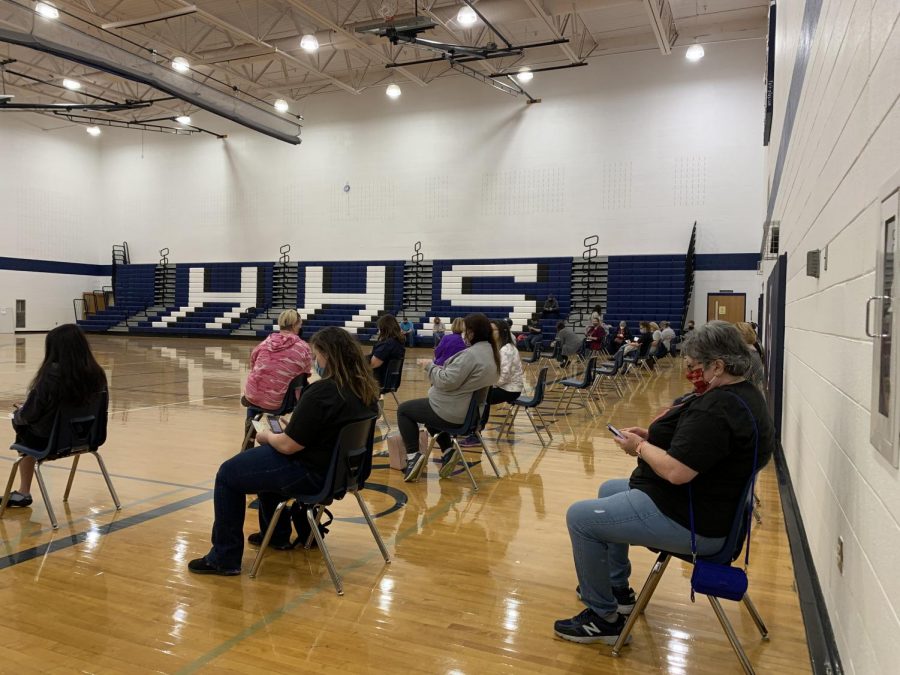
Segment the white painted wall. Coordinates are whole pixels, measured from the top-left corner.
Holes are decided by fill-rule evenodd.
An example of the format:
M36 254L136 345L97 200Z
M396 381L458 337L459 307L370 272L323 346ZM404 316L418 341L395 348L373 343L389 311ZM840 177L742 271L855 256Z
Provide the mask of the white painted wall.
M736 270L706 270L695 272L694 289L688 319L693 319L698 327L707 321L707 295L726 291L736 293L744 293L746 297L746 312L744 320L758 322L758 299L762 289L763 277L757 275L756 271Z
M579 255L583 236L601 234L601 254L684 253L693 221L700 221L698 252L746 252L758 249L764 210L764 153L760 143L764 46L762 40L710 45L703 61L692 65L678 53L668 57L652 52L604 57L583 68L537 75L530 88L544 102L530 106L461 76L443 79L424 89L404 84L401 99L391 102L379 87L357 97L341 94L313 97L297 105L306 118L302 146L291 147L198 112L195 122L229 134L225 142L206 135L187 138L105 129L102 144L105 221L109 229L122 232L137 262L155 262L159 248L169 246L171 261L274 259L280 242L292 243L296 260L407 258L418 239L429 258L496 256Z
M73 311L73 299L81 297L83 292L97 289L110 284L110 277L106 277L0 270L0 308L11 308L15 310L15 299L26 299L26 326L17 330L32 331L42 331L49 330L60 324L73 322L75 318ZM82 318L79 310L78 318Z
M900 553L900 474L868 443L872 346L864 331L865 300L875 293L874 272L879 188L900 166L900 5L896 1L851 2L824 0L774 214L781 223L781 248L788 254L784 412L784 446L812 551L846 672L862 674L895 672L900 661L900 579L896 569ZM776 87L777 133L773 136L767 163L771 176L780 139L781 124L804 2L778 2L779 37L785 38L777 59ZM829 268L817 279L805 275L806 251L829 247ZM844 572L838 573L835 557L838 536L844 539Z

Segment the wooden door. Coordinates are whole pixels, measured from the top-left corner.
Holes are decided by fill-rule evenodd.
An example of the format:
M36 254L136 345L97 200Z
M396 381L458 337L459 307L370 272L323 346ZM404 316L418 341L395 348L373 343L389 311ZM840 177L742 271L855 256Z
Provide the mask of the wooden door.
M708 294L707 299L707 320L722 320L734 323L736 322L745 321L746 313L746 296L743 294Z

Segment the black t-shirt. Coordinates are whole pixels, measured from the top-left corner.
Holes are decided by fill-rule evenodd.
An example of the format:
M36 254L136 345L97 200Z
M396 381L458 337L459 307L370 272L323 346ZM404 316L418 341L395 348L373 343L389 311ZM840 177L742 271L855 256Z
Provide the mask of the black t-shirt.
M649 349L652 343L652 334L648 332L641 332L638 337L639 350L639 354L641 358L646 357L649 351Z
M373 369L373 374L380 387L383 387L388 364L391 360L404 358L405 352L404 344L393 338L381 341L375 344L371 355L379 359L383 362L381 366Z
M337 438L342 427L351 422L377 414L377 402L373 402L370 406L366 406L349 390L340 391L332 378L325 378L306 387L287 427L285 433L304 448L291 456L307 467L323 475L327 472Z
M774 427L761 394L752 384L745 381L730 385L717 387L700 396L687 397L681 405L674 406L650 425L648 442L665 450L673 457L699 473L691 483L692 489L696 533L709 537L723 537L729 534L737 506L752 472L754 451L754 425L747 410L736 397L742 398L752 413L759 431L757 468L763 467L770 459L774 450ZM648 494L662 513L685 527L690 528L688 485L675 485L657 475L647 463L640 459L628 485Z

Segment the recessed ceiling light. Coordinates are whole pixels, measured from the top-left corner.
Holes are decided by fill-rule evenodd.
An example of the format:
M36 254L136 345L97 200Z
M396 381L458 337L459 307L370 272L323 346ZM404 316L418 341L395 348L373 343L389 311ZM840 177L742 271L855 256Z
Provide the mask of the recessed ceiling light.
M387 96L393 99L397 99L402 93L401 88L397 84L391 83L393 84L388 85L385 92Z
M287 102L283 99L277 99L274 103L274 108L280 113L285 113L289 111L289 106Z
M101 129L97 126L89 126L87 127L86 128L86 132L90 135L95 137L100 135L101 133Z
M319 42L314 34L306 34L301 37L300 44L301 48L308 53L316 52L319 48Z
M190 116L186 115L175 117L175 121L182 125L187 126L191 125L192 120Z
M80 90L82 86L81 83L75 80L66 78L62 83L65 88L69 90L74 91Z
M57 19L59 16L59 12L56 7L48 3L38 2L35 6L35 12L47 19Z
M465 27L469 27L475 24L478 20L478 15L469 5L463 5L458 12L456 19L459 24Z
M521 83L526 83L530 82L534 78L534 73L530 69L526 68L522 68L515 76L517 80Z
M695 62L703 58L705 53L703 46L699 44L694 44L688 48L685 54L686 59L690 61Z
M181 73L187 73L190 69L190 65L188 61L183 57L178 56L174 58L171 64L172 68Z

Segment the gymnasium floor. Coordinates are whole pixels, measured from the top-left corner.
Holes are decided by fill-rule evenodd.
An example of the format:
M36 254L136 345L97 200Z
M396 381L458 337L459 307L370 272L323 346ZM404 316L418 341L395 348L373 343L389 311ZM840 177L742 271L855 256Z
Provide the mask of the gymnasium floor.
M117 513L92 458L82 458L68 506L61 502L69 461L49 464L44 469L61 528L54 533L36 487L34 508L8 511L0 525L3 553L0 559L0 673L260 673L264 672L567 673L738 673L740 668L705 598L690 604L688 566L673 560L622 658L612 658L606 645L576 645L553 637L552 622L580 611L564 513L572 501L593 496L604 479L627 476L635 463L613 444L604 424L645 425L660 407L688 389L679 365L664 368L619 398L612 393L597 420L581 410L556 419L553 444L544 451L522 414L512 442L496 444L501 481L480 463L472 468L482 488L474 494L464 475L438 481L435 465L419 483L408 484L379 457L370 480L378 489L363 492L394 560L386 566L352 499L337 503L328 545L345 585L345 596L337 597L318 551L269 552L255 581L246 575L256 549L245 549L244 575L228 578L190 575L185 564L208 550L212 515L212 485L217 466L238 449L244 422L238 396L253 342L98 336L89 338L110 379L111 405L108 440L102 451L124 508ZM762 643L748 614L732 602L724 604L758 673L809 673L809 662L773 467L768 466L759 485L763 523L754 536L750 591L773 639ZM20 401L43 356L44 335L0 336L0 409ZM431 352L422 348L409 353L400 400L425 395L425 380L414 358ZM638 592L654 558L649 551L633 548L633 585ZM4 424L0 439L5 448L14 439L11 427ZM5 452L0 467L4 481L14 453ZM245 532L256 531L255 511L249 511ZM388 418L395 420L393 400L388 399Z

